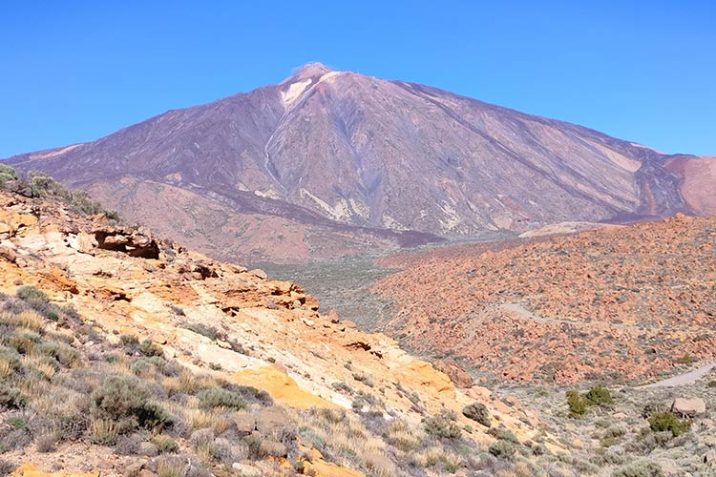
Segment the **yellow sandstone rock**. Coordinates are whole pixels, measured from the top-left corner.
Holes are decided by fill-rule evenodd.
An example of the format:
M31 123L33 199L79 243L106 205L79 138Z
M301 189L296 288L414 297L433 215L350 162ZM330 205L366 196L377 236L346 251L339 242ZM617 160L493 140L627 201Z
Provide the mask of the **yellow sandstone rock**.
M37 224L37 219L34 215L18 213L12 211L0 209L0 233L8 233L15 232L23 227L27 227Z
M317 477L364 477L364 473L350 469L345 468L337 465L325 462L321 453L315 449L311 449L307 452L310 456L310 461L305 460L300 463L302 467L301 471L303 474L310 475Z
M100 473L98 472L73 472L69 471L47 472L40 470L36 465L29 463L24 463L11 474L11 477L99 477Z
M234 379L240 384L254 387L266 392L278 403L291 407L301 409L305 409L313 407L324 408L336 407L335 405L300 388L293 379L286 374L275 368L270 366L261 368L248 370L239 372L233 375Z

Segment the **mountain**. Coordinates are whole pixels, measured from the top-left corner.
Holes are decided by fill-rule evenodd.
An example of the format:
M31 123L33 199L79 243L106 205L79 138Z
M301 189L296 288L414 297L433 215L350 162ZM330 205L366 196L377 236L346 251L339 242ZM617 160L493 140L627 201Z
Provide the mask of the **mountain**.
M470 238L490 232L519 232L563 221L618 221L671 214L677 211L700 212L700 200L687 200L681 190L692 168L667 164L692 161L692 156L666 156L641 145L616 139L581 126L525 114L419 84L385 80L311 63L299 69L285 81L203 105L167 112L96 141L12 157L9 162L19 169L45 171L70 186L82 188L129 219L152 226L156 230L219 258L285 261L363 254L372 250L425 243L446 238Z

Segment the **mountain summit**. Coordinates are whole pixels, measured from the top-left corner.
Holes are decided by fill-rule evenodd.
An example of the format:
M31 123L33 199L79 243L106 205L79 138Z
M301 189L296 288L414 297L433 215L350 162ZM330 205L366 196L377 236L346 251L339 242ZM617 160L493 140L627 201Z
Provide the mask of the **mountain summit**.
M126 216L220 258L289 261L363 253L368 250L449 238L471 238L487 232L519 232L562 221L605 221L668 215L680 210L698 212L682 192L684 168L666 167L674 157L576 125L522 113L422 85L332 70L319 63L308 63L282 82L199 106L167 112L93 142L14 157L9 161L20 169L46 171L72 187L80 187Z
M296 69L295 71L284 83L291 81L297 81L319 77L332 71L329 67L319 62L309 62Z

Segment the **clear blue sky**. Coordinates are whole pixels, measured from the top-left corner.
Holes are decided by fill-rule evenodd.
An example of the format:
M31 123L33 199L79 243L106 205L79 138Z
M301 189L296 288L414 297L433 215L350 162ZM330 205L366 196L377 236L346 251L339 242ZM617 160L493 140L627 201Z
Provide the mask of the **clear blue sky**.
M4 0L0 14L0 156L91 140L169 109L201 103L284 79L297 65L317 60L336 68L428 84L524 111L575 122L668 152L716 154L716 0L571 1L322 1L94 1Z

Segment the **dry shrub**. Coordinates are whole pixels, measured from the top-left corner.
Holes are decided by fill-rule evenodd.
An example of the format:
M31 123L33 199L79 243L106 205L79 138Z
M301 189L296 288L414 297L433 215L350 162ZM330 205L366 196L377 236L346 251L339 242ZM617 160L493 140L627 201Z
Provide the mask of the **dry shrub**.
M410 428L408 424L400 420L396 420L391 423L386 430L386 438L387 442L404 452L411 452L418 448L422 440L422 436Z
M112 445L116 444L119 434L116 423L109 419L96 419L91 422L89 429L90 433L90 441L95 444L102 445Z
M6 359L0 358L0 378L7 378L13 373L14 369L10 362Z
M38 332L44 329L45 321L38 313L33 310L25 310L18 315L17 315L15 320L16 326L22 327L28 329L32 331Z
M185 414L185 417L191 430L197 430L213 427L215 421L218 415L215 412L201 409L188 409Z
M224 414L222 415L216 416L213 422L212 426L215 434L220 436L233 427L234 422L230 415Z
M465 465L462 457L447 450L440 445L434 445L412 456L412 460L414 464L422 468L430 468L442 465L451 472L452 472Z
M377 477L391 477L396 475L396 469L393 463L384 452L374 450L370 450L361 456L366 467L371 473L373 475Z

